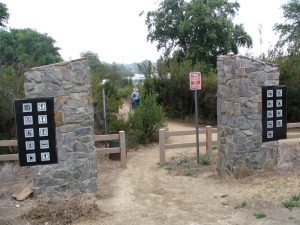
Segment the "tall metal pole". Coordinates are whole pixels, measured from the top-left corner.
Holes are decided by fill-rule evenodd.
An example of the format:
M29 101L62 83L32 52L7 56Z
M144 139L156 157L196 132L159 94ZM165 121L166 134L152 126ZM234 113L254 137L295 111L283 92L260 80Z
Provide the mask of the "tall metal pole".
M105 95L105 90L104 83L102 87L103 106L103 111L104 125L104 131L106 135L107 133L107 125L106 110Z
M199 144L199 131L198 116L198 103L197 98L198 100L197 94L197 90L194 91L195 105L195 117L196 133L196 144L197 158L197 162L199 165L200 161L200 157Z

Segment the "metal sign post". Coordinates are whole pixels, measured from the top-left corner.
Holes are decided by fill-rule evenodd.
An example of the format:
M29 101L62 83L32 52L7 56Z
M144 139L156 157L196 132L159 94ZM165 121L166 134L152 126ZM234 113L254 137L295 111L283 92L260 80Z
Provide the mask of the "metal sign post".
M101 84L102 86L102 95L103 111L104 127L104 133L107 134L107 123L106 108L106 104L105 99L106 101L105 94L105 83L109 81L110 80L104 79Z
M200 158L199 141L199 129L198 112L198 95L197 90L200 90L201 88L201 73L199 72L192 72L189 74L190 80L190 89L193 90L194 90L195 110L195 117L196 135L196 145L197 159L197 163L200 163Z
M196 145L197 159L197 163L201 162L200 161L199 158L200 158L199 141L199 130L198 113L198 103L197 90L194 91L195 107L195 118L196 134Z

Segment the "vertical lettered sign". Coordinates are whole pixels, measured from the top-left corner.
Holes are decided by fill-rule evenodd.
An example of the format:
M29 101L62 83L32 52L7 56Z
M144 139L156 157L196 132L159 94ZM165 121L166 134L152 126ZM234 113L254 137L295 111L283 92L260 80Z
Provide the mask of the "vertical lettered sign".
M16 123L17 127L17 132L19 155L20 166L28 166L37 165L52 164L57 163L58 159L57 158L55 125L54 114L54 98L36 98L34 99L15 100Z
M280 139L286 139L287 137L286 104L286 86L263 86L262 89L262 140L263 142L279 140Z
M200 90L202 88L201 79L201 72L190 72L189 76L190 86L190 90Z

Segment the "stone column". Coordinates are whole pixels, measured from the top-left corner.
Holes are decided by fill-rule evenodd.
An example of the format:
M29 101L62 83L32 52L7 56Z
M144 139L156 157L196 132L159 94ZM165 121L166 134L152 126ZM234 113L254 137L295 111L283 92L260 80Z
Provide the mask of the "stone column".
M95 158L94 129L94 113L92 103L90 69L86 59L80 59L31 69L25 73L27 80L24 85L26 98L49 97L54 97L55 107L56 135L58 155L58 164L33 167L33 172L34 194L38 195L44 193L50 196L57 195L65 196L84 193L90 193L97 192L98 188L98 183Z
M279 68L275 65L261 62L240 56L231 56L219 56L217 65L218 69L218 134L219 148L218 171L220 175L233 174L237 176L244 176L254 171L261 170L272 169L277 165L278 157L278 141L268 142L262 142L262 108L261 87L266 86L279 85Z

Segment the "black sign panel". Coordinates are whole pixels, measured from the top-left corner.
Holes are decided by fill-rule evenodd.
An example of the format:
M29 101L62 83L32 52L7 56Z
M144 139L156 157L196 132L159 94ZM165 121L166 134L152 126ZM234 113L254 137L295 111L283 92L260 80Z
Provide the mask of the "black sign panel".
M58 162L57 156L56 143L56 139L54 113L54 98L37 98L33 99L15 100L15 107L16 117L17 131L20 166L29 166L36 165L53 164Z
M285 139L287 138L286 105L286 86L266 86L262 88L262 140L263 142L279 140L280 139Z

